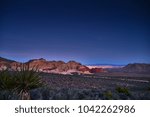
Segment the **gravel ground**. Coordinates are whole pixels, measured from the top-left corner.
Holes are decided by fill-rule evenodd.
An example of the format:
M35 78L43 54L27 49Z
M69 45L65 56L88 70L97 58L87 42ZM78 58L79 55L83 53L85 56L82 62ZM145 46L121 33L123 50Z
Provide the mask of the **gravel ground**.
M49 90L48 90L50 93L53 92L49 99L132 99L130 100L139 99L150 99L150 78L146 77L132 77L122 76L124 77L118 76L110 76L90 75L66 75L48 74L43 74L42 77L45 83L49 88ZM118 87L127 90L127 92L123 90L124 91L119 92L117 89ZM38 91L41 92L43 91Z
M32 100L109 100L150 100L150 77L144 77L114 76L98 75L100 74L90 75L69 75L51 74L47 74L43 73L40 77L41 77L45 85L45 86L32 90L30 90L30 95ZM17 95L10 91L0 91L0 99L5 99L10 100L19 99Z

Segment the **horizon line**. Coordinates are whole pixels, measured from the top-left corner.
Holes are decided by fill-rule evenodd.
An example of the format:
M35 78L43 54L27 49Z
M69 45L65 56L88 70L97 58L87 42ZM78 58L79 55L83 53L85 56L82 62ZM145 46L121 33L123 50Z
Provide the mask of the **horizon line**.
M106 65L119 66L124 66L130 64L134 64L138 63L145 64L150 64L150 63L144 62L129 62L127 63L118 64L116 63L85 63L82 65L90 66L91 65L92 66L96 65L94 66L99 65ZM8 57L4 57L0 56L0 58L2 58L10 60L17 62L22 62L23 63L27 62L31 60L35 60L38 59L36 60L41 59L45 59L47 61L62 61L68 63L66 62L73 61L77 62L79 61L73 60L66 60L68 61L62 60L56 60L52 59L54 60L49 60L42 57L36 58L32 58L25 61L18 60L12 59ZM82 62L79 62L80 63L82 64Z

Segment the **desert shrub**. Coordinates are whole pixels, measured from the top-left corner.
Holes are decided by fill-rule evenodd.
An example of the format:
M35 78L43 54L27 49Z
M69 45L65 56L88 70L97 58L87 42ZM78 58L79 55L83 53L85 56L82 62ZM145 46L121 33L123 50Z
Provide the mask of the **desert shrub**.
M113 99L113 96L111 91L108 91L104 93L104 97L109 100Z
M39 76L39 71L38 73L37 68L33 67L32 70L29 66L29 65L22 64L20 68L21 69L18 69L12 73L11 74L8 70L4 70L0 72L0 90L5 91L3 90L9 91L11 93L13 92L17 94L20 100L21 99L30 99L30 92L28 92L32 89L33 89L43 86L43 84L40 77ZM7 93L8 97L9 95L7 91Z
M15 88L15 83L13 78L8 70L4 70L0 71L0 90L11 90Z
M122 93L127 95L128 97L130 94L128 88L124 87L117 87L116 90L118 93Z
M14 78L16 82L16 90L20 97L20 99L30 99L30 95L29 90L37 88L42 86L42 82L40 77L39 76L39 71L38 73L37 68L32 67L34 68L30 69L29 65L26 65L22 64L21 68L15 72L17 73L14 74Z
M12 74L6 69L7 70L4 70L0 71L0 99L4 100L13 99L18 99L15 97L17 97L15 92L16 84L14 83L16 83L14 79L13 78Z

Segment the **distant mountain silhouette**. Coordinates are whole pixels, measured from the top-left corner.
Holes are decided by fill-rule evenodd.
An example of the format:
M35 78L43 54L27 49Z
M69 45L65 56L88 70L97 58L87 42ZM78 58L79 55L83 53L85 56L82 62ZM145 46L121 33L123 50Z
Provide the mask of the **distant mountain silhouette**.
M123 70L124 72L135 73L150 73L150 64L140 63L132 63L134 64L129 64L124 67L123 66Z

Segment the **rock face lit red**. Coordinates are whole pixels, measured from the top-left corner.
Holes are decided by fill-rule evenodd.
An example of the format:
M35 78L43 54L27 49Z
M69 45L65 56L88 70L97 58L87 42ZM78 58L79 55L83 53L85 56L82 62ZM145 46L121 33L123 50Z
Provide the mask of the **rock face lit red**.
M90 71L92 73L100 73L105 71L101 68L91 68Z
M38 67L38 69L44 72L56 72L54 73L60 72L58 73L63 72L67 72L71 70L71 71L85 73L98 73L103 72L103 69L101 68L95 68L89 69L87 66L83 65L82 64L75 61L70 61L66 63L62 61L48 61L42 58L38 59L34 59L27 61L29 62L23 63L27 65L27 64L31 67L29 68ZM3 66L4 66L13 70L17 69L16 68L21 66L21 63L19 62L14 61L2 58L0 60L0 67Z
M90 72L90 69L89 68L85 66L81 66L80 68L79 66L79 71L85 72L89 71L87 72Z

